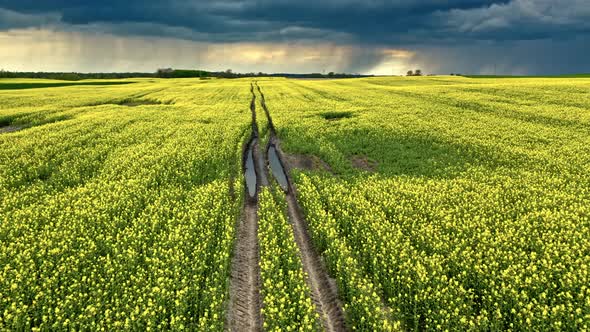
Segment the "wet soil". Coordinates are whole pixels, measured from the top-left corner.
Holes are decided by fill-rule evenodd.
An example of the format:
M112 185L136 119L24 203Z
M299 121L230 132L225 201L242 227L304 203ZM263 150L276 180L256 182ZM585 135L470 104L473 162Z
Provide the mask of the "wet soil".
M270 168L271 168L272 174L276 180L283 190L283 191L288 192L289 188L289 184L287 178L285 170L276 150L275 145L271 144L267 150L267 154Z
M252 140L248 145L248 148L246 152L244 170L244 174L246 181L246 186L248 193L250 199L255 199L256 195L257 187L257 179L254 160L254 147L256 143L256 140Z

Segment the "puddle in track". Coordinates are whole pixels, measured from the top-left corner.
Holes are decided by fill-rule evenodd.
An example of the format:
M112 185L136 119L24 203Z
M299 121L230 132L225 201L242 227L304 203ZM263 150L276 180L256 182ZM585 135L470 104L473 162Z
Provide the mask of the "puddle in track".
M270 144L268 152L269 163L274 177L285 192L288 192L289 186L286 174L282 163L279 157L275 146Z
M258 219L257 212L258 208L257 199L259 185L267 185L267 180L261 164L262 159L258 149L258 129L256 125L255 108L255 94L251 103L252 119L252 136L245 149L243 157L243 168L246 185L246 189L248 197L244 203L242 216L237 225L237 234L234 247L234 255L232 259L232 269L230 283L230 290L229 309L227 314L226 321L228 331L262 331L261 303L260 290L260 253L258 243Z
M256 173L253 152L254 154L254 147L257 140L252 140L249 145L246 154L245 168L244 172L246 181L246 184L249 196L253 199L256 197L257 183L257 177Z

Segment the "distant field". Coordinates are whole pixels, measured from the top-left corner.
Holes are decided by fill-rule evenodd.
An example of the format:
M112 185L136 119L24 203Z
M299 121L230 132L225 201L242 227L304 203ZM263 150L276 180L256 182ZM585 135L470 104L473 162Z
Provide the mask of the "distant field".
M566 74L568 75L540 76L521 76L515 75L517 76L507 75L467 75L464 77L475 78L590 78L590 74Z
M590 75L573 78L428 77L372 78L337 80L241 79L237 80L153 79L66 82L42 80L0 80L0 330L216 330L289 330L312 331L343 328L366 331L419 330L589 330L590 321ZM287 170L287 184L281 182L281 170Z

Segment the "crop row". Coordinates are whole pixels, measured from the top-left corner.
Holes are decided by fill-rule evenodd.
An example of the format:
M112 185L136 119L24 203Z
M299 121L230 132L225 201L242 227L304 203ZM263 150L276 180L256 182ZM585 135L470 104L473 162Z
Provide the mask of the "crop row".
M259 230L258 234L260 246L261 290L263 297L263 312L264 328L267 331L319 331L319 318L310 297L310 290L305 281L306 277L302 269L302 265L294 239L291 226L285 217L286 201L280 194L274 193L268 188L264 187L259 194Z

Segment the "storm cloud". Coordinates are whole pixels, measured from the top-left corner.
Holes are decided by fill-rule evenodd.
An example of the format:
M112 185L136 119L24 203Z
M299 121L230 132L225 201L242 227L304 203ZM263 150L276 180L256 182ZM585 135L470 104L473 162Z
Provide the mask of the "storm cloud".
M243 59L226 58L227 65L246 70L281 71L316 71L327 70L387 74L403 72L406 66L420 66L430 72L442 73L455 72L485 73L491 65L502 73L537 74L590 71L590 61L577 54L589 53L590 5L587 0L447 0L322 0L234 0L212 1L188 0L158 1L150 0L106 1L60 0L50 1L28 0L0 0L0 48L11 47L6 41L10 33L27 30L29 34L49 33L55 38L63 38L61 47L69 42L90 45L82 39L109 44L109 39L129 42L135 49L128 49L126 57L137 53L137 47L147 40L176 48L165 51L170 66L210 67L215 64L204 61L207 53L226 48L236 51L239 47L256 48L275 54L274 58L259 57L251 60L251 66ZM83 66L71 70L99 71L120 68ZM5 66L14 67L5 54L0 54L0 59ZM194 52L194 63L184 63L189 52ZM126 51L122 49L109 55L121 57ZM401 57L391 50L403 51L406 56ZM136 69L144 68L137 58ZM133 59L127 60L132 68Z

